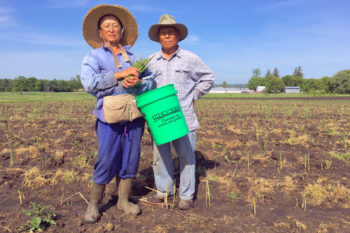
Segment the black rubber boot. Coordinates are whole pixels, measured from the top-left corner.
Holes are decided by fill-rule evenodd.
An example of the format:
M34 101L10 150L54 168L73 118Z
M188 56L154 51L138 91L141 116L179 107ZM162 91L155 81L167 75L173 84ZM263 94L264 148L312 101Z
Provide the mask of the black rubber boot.
M98 221L100 217L99 209L98 208L98 204L101 202L105 188L106 185L104 185L93 183L93 184L90 196L90 201L88 207L84 216L84 221L88 223L94 223Z
M128 179L121 179L120 182L118 189L118 201L117 205L118 209L123 210L124 212L129 214L130 213L136 215L140 214L141 212L141 210L139 206L130 202L129 202L128 198L131 191L132 185L132 179L130 178L126 178Z

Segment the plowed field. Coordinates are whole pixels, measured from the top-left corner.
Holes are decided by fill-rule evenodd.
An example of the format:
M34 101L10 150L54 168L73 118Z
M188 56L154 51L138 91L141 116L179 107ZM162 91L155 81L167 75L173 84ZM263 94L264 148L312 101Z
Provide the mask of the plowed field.
M126 215L116 207L115 181L109 184L101 206L102 216L97 224L84 224L83 219L91 186L93 169L98 147L94 127L95 118L92 112L95 106L95 100L68 100L0 103L0 232L15 232L31 218L21 211L31 209L31 203L42 203L53 208L57 225L48 226L46 232L350 232L350 97L320 99L315 97L304 99L269 98L259 99L201 99L195 105L200 124L197 134L196 164L197 186L194 208L185 212L177 208L178 198L167 204L151 204L144 200L154 187L150 133L146 129L142 141L142 152L139 173L133 185L132 200L140 205L143 213L137 217ZM177 164L176 153L173 160Z

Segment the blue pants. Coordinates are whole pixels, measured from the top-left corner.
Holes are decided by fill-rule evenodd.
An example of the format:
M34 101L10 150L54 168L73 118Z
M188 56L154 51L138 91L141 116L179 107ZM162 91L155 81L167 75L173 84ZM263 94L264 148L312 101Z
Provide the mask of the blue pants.
M157 146L153 141L153 168L157 190L163 194L157 193L158 196L163 196L167 193L173 196L174 192L174 180L174 165L170 147L172 143L175 150L179 157L180 163L180 176L179 193L180 199L185 200L193 200L193 196L195 192L195 164L196 162L194 152L196 141L196 135L195 131L191 131L189 134L184 136L169 143L167 143Z
M130 122L123 124L118 123L112 124L107 124L97 119L95 128L98 139L99 149L98 148L97 160L94 166L93 181L97 184L108 184L118 173L121 178L135 178L138 170L141 148L141 139L144 129L145 121L142 117Z

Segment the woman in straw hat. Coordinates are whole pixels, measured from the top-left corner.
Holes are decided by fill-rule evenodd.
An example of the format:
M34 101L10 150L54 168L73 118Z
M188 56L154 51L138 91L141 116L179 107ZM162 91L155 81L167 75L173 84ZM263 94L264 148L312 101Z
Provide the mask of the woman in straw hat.
M127 213L138 215L141 211L139 206L128 201L128 197L132 186L132 178L135 178L138 168L140 158L141 144L141 139L144 129L144 119L140 118L124 123L117 123L109 124L105 121L103 109L103 97L110 95L126 94L133 87L140 82L139 76L137 68L131 67L131 62L135 62L137 58L129 49L136 41L138 34L138 29L136 21L132 14L126 9L120 6L114 5L98 5L90 10L86 15L83 22L83 35L88 44L94 48L84 57L82 67L81 80L85 90L97 98L97 106L94 112L97 118L95 126L99 147L93 175L93 183L88 207L84 217L85 221L91 223L97 222L100 216L98 204L102 199L105 187L115 176L117 180L118 198L117 207ZM152 88L153 82L149 79L142 82L142 92L146 91Z

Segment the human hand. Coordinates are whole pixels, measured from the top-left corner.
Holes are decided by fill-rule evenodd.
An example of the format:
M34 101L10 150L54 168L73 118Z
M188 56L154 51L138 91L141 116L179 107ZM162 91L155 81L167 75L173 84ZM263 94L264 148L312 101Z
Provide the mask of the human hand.
M129 76L123 80L122 84L125 88L129 88L137 85L140 81L139 77L138 79L138 73L137 76Z
M130 67L120 72L121 74L122 72L122 76L123 78L127 78L129 76L137 76L138 78L139 73L139 69L135 67Z
M115 78L118 80L123 79L122 84L125 88L129 88L135 86L139 81L139 69L134 67L130 67L126 69L117 73L114 73Z
M122 71L115 73L114 72L114 77L118 80L124 79L130 76L137 76L137 78L139 74L139 70L137 68L133 67L130 67Z

